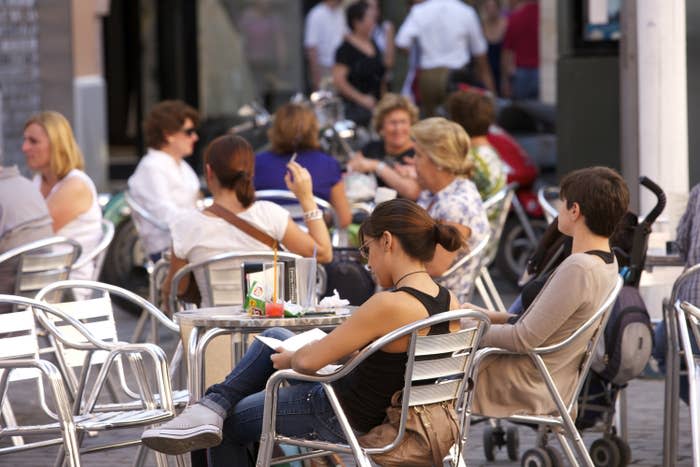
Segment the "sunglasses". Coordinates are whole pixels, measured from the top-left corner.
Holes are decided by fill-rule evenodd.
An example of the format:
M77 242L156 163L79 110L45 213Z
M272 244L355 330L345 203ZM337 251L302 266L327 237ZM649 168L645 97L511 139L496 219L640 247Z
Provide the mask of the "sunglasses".
M368 259L369 251L369 244L376 239L370 239L362 244L358 249L360 254L362 258L367 259Z
M197 133L197 129L193 127L194 128L189 128L183 129L180 131L186 135L186 136L190 137L196 134Z

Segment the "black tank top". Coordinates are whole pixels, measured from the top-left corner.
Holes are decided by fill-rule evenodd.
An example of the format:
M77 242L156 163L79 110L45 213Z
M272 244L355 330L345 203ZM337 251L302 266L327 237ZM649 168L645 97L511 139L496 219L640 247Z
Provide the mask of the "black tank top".
M333 386L348 418L354 429L365 432L382 423L385 417L385 410L390 404L392 395L404 386L405 372L407 357L406 352L390 353L379 350L367 358L352 372L344 378L335 382ZM393 292L403 291L411 295L421 302L430 316L450 309L450 292L440 285L438 295L434 297L411 287L401 287ZM430 329L429 335L449 332L449 323L442 323Z

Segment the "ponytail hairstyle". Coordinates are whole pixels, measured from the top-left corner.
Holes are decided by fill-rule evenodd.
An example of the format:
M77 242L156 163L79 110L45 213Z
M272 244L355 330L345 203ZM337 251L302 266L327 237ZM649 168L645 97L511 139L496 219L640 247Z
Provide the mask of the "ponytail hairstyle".
M208 146L204 154L204 161L210 168L223 188L235 191L237 197L244 207L249 207L255 200L254 176L255 158L252 148L248 142L240 136L232 135L223 135L213 140Z
M468 156L471 146L470 137L460 125L441 117L433 117L421 121L411 127L411 136L415 143L423 149L435 165L458 177L472 178L474 170L474 164Z
M458 229L453 226L434 220L424 209L414 202L407 199L397 198L379 204L362 224L360 228L360 241L364 243L364 237L379 238L384 232L388 232L397 238L406 254L423 262L429 262L433 258L437 244L442 246L448 251L455 251L464 246L464 240Z

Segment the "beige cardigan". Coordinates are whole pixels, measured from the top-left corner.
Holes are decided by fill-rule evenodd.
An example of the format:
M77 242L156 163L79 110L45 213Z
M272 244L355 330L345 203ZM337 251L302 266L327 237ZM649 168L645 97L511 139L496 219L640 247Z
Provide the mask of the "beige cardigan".
M481 345L497 347L517 352L526 352L537 347L551 345L562 341L594 314L613 288L618 270L617 263L606 264L597 256L578 252L564 260L549 279L540 293L516 324L492 325L484 337ZM515 414L550 414L557 411L543 380L531 359L525 355L512 356L495 355L485 359L479 370L473 403L473 413L494 417L503 417ZM573 344L560 351L542 357L565 403L572 397L579 369L586 346L598 326L593 326Z

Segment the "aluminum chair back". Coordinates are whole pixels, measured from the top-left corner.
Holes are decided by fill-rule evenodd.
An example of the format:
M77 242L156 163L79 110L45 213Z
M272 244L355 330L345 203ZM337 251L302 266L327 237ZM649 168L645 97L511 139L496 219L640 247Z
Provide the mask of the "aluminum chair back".
M106 219L102 219L101 223L102 231L102 238L96 247L90 252L85 254L77 261L73 267L73 269L79 269L86 264L93 262L94 266L92 277L91 280L97 280L100 276L107 251L114 237L115 231L114 224L110 221Z
M683 357L685 359L689 388L689 401L691 425L691 430L692 448L694 465L700 464L700 355L697 355L694 350L693 341L696 343L700 342L700 308L686 301L674 303L678 319L679 339Z
M498 246L508 215L515 191L517 187L517 183L511 183L506 186L490 197L483 201L483 206L489 220L491 231L491 240L485 253L485 259L483 265L487 268L494 260L498 250Z
M558 209L557 204L560 202L559 197L559 187L555 186L543 187L538 190L537 197L538 202L542 208L546 220L548 224L551 224L558 215Z
M485 254L491 239L491 235L487 234L478 244L465 255L453 264L450 268L437 278L439 281L446 279L451 276L456 274L465 275L465 267L466 269L467 279L462 281L466 283L470 286L465 290L452 290L457 296L460 303L468 302L471 298L474 288L474 284L479 274L483 264Z
M25 358L38 359L39 355L39 348L36 335L34 318L31 310L25 309L26 310L0 314L0 360L17 359ZM9 381L19 381L39 377L39 370L31 369L33 370L21 370L13 371L9 377Z
M32 296L39 290L46 285L59 280L67 279L73 266L81 253L81 246L73 240L62 237L52 237L27 244L4 253L0 257L0 265L9 264L17 271L13 293L22 296Z
M324 455L331 451L352 454L360 467L370 466L369 455L390 451L399 444L404 436L409 407L441 402L452 402L461 415L462 440L466 439L466 418L471 400L470 382L474 376L474 356L483 335L489 327L489 321L485 314L472 310L451 310L404 326L376 340L364 348L350 361L334 373L326 376L300 374L290 370L276 371L267 382L260 449L257 462L258 467L294 460L294 457L271 459L274 442L294 445L316 450L300 457L308 457ZM405 337L409 338L406 369L398 434L392 442L383 447L365 448L360 446L355 433L349 423L332 386L333 382L346 376L371 355L392 342ZM288 380L301 380L321 383L335 412L347 440L346 445L288 437L276 433L276 416L277 392L283 382ZM459 322L463 319L469 319L474 325L453 333L434 335L424 335L429 327L448 322Z
M202 298L203 305L210 306L220 306L239 305L243 304L242 275L242 265L247 262L272 262L275 254L271 251L254 251L243 253L235 252L223 253L197 263L187 265L178 271L174 276L171 283L171 290L169 300L170 310L177 310L177 292L181 279L192 272L197 280ZM285 260L293 260L301 256L285 252L277 252L278 261Z

